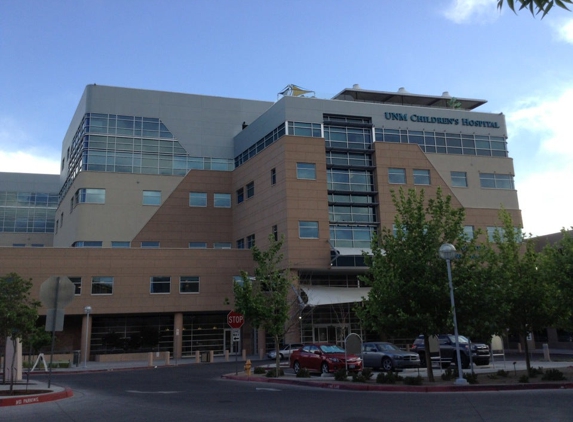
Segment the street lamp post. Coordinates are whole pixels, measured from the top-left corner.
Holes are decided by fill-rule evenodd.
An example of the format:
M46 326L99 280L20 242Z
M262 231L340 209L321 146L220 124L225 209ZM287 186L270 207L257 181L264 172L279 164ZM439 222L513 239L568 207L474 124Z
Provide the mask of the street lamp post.
M88 345L89 335L89 316L92 310L91 306L85 306L84 311L86 315L86 329L85 340L84 361L84 368L88 367L87 366Z
M453 318L456 349L458 372L458 378L455 382L456 385L468 385L467 379L463 378L462 367L460 356L459 339L455 306L454 293L451 271L451 260L456 258L456 249L452 244L446 243L439 248L439 255L442 259L446 260L451 303Z

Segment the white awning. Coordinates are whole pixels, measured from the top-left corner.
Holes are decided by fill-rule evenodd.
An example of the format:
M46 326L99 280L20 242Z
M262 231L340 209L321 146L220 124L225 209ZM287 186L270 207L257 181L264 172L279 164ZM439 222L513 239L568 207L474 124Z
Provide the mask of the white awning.
M332 287L328 286L299 286L306 293L308 300L306 304L312 306L334 304L363 302L362 297L367 298L371 287L356 288Z

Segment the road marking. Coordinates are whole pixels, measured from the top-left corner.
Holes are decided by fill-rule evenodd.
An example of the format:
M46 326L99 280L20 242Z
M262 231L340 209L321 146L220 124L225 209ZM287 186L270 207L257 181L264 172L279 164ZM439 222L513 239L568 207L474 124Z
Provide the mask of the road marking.
M181 391L145 391L131 390L127 390L125 391L129 393L146 394L174 394L181 393Z
M280 389L270 388L256 388L257 391L281 391Z

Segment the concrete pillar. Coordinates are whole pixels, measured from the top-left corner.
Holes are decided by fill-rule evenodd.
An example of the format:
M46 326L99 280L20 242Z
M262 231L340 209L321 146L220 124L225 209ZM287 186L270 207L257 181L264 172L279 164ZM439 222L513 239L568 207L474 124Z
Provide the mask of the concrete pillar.
M93 315L88 316L84 314L82 319L81 340L81 352L80 356L82 367L84 362L89 361L90 354L91 350L91 337L92 327ZM87 344L85 343L87 338Z
M153 356L153 352L149 352L148 355L148 366L153 366L153 362L154 358Z
M181 359L182 353L182 346L183 324L183 313L174 313L174 326L173 328L174 332L173 343L174 341L173 348L173 358L176 360Z
M229 350L225 350L225 361L228 362L229 360Z
M200 351L196 351L195 354L195 363L199 363L201 362Z
M14 348L14 341L10 338L6 338L5 359L5 366L4 381L9 381L13 380L17 382L22 380L22 345L20 339L17 339ZM12 372L12 363L14 359L14 369Z
M544 360L548 362L551 362L550 354L549 349L549 347L547 343L545 343L541 346L543 347Z

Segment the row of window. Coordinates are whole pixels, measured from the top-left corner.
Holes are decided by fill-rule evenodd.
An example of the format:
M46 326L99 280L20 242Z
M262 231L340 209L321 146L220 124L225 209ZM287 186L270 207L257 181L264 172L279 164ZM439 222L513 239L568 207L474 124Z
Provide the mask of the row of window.
M509 174L485 173L480 173L480 185L482 188L503 189L514 189L513 175ZM403 168L388 168L388 179L390 184L406 184L406 170ZM413 169L413 180L415 185L431 185L430 171L426 169ZM468 187L467 174L466 172L454 171L450 172L452 186L457 187Z
M55 220L55 216L58 200L58 194L27 192L0 191L0 232L21 233L52 233L54 230Z
M91 278L91 295L113 295L114 281L114 276L95 276ZM184 294L196 294L200 293L200 276L180 276L178 280L179 288L179 293ZM167 294L171 293L171 276L152 276L150 279L150 294ZM82 291L82 277L68 277L75 286L75 295L81 295Z
M103 241L77 241L72 244L72 247L97 248L103 248ZM160 241L141 241L141 248L154 249L160 248ZM111 241L111 248L130 248L132 243L128 241ZM189 249L207 249L207 242L189 242ZM213 249L231 249L231 242L213 242Z

